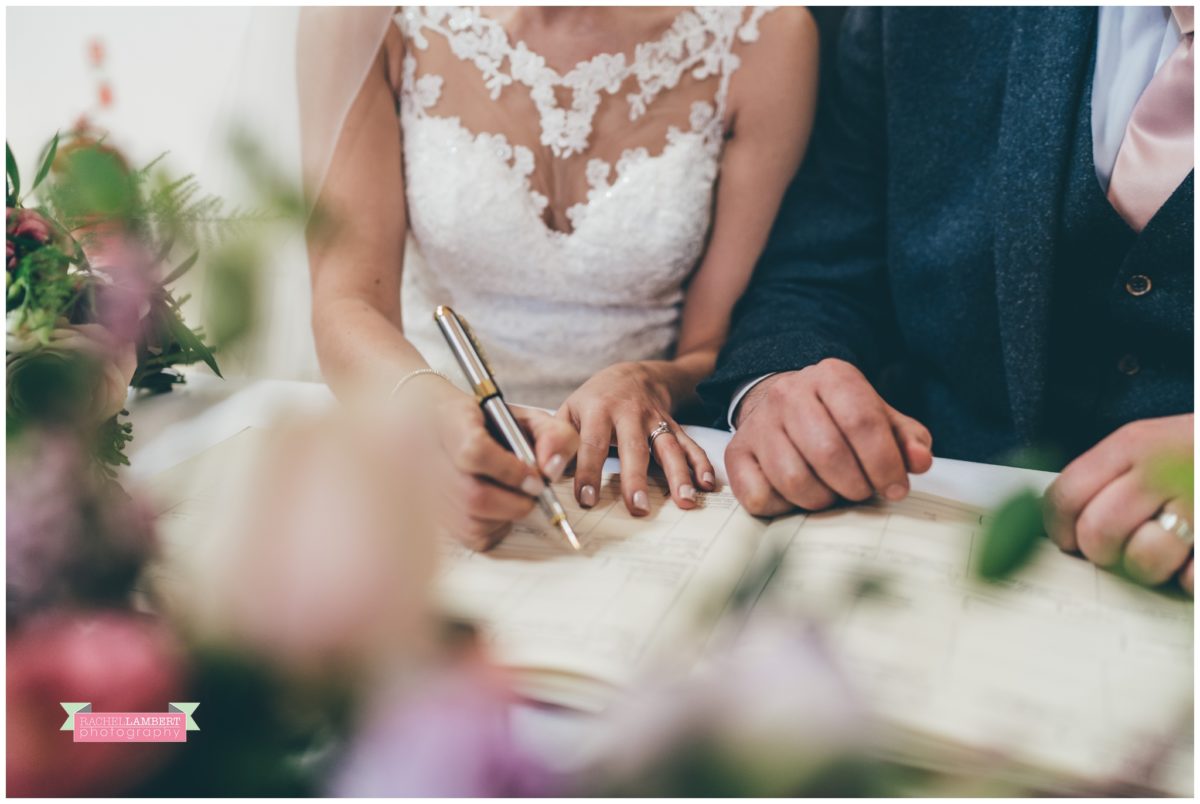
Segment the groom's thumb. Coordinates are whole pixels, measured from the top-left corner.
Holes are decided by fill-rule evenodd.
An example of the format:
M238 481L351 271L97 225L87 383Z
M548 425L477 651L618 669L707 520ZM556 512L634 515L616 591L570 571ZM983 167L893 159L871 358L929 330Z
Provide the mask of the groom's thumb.
M927 428L916 420L903 414L888 405L888 415L897 441L903 452L908 471L914 474L921 474L929 470L932 464L932 437Z

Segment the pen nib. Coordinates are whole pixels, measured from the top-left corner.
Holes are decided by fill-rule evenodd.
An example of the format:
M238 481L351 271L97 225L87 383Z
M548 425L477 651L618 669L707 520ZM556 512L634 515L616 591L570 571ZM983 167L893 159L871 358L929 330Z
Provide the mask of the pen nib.
M573 529L565 518L558 521L557 526L566 537L575 551L581 550L581 546Z

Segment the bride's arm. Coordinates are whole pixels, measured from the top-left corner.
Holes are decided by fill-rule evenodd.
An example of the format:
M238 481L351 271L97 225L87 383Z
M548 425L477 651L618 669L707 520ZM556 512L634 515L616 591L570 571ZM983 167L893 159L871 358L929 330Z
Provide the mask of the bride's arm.
M653 452L663 468L676 504L685 509L695 506L695 488L714 489L713 469L703 450L676 427L671 414L694 397L697 384L713 372L717 357L728 331L733 307L747 287L753 268L763 249L786 188L802 159L811 132L816 102L819 46L815 23L806 8L779 8L761 22L761 40L742 49L742 65L732 78L729 99L730 135L723 152L710 242L686 293L676 353L672 359L618 364L596 374L567 400L558 413L580 429L581 442L576 473L576 497L585 508L595 502L602 466L614 430L622 468L622 489L628 509L636 515L648 512L646 471L650 455L646 437L661 420L669 423L673 434L655 439Z
M402 335L400 294L403 253L407 222L403 177L401 135L392 86L402 44L392 31L354 102L340 135L317 206L328 214L316 216L308 234L313 303L312 323L322 372L340 399L359 401L364 398L387 404L416 403L405 406L406 415L428 415L442 451L422 457L430 462L429 471L445 475L439 482L449 499L441 513L443 527L472 548L487 549L507 533L510 523L525 516L534 506L533 496L543 487L541 476L499 445L487 432L481 412L473 398L433 375L422 375L405 384L398 399L387 398L401 378L428 366L416 348ZM556 476L572 457L577 443L574 429L537 411L525 411L519 415L533 434L541 472Z
M761 40L744 49L742 66L731 81L731 135L723 154L711 240L687 292L675 358L662 368L676 407L692 398L697 384L711 373L728 331L732 309L749 284L753 268L762 252L785 191L801 161L811 133L816 104L819 48L816 25L807 9L795 7L775 10L761 22Z
M407 224L399 125L389 74L388 48L396 46L394 39L385 43L348 114L317 202L326 215L316 217L308 235L313 303L312 324L322 371L333 390L341 397L363 394L382 399L402 376L428 365L401 332L400 283ZM423 383L419 393L432 393L445 383L433 376ZM407 391L418 391L415 382Z

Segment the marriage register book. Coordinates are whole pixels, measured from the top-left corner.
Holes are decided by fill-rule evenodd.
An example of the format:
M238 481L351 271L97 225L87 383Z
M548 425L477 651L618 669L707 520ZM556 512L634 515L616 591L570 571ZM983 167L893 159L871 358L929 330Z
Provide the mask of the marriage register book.
M914 493L900 503L875 502L813 514L795 513L768 521L749 516L727 489L700 494L696 509L681 511L652 480L650 515L635 518L624 508L617 475L606 475L596 507L584 509L575 504L569 478L556 487L583 548L576 553L531 517L494 549L481 554L444 539L436 590L446 613L477 623L497 661L512 670L521 693L533 700L596 712L669 656L676 667L685 657L700 660L713 632L732 619L782 613L801 622L820 622L839 668L890 732L906 759L963 770L1001 753L1029 770L1026 777L1065 789L1063 780L1096 780L1137 773L1126 765L1156 751L1154 788L1174 795L1192 795L1191 735L1193 606L1190 600L1134 586L1044 542L1029 565L1001 584L977 580L972 568L985 520L984 512L952 501ZM180 508L181 479L195 472L184 463L159 479L165 539L203 513L195 500ZM244 433L189 462L218 460Z

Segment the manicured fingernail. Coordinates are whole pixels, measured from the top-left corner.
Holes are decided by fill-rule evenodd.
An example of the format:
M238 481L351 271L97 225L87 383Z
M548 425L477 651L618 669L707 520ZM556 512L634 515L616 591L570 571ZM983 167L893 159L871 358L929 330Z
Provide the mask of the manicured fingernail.
M712 472L705 472L702 476L701 480L707 487L711 488L715 486L715 478Z
M642 512L648 513L650 509L647 494L644 490L637 490L633 496L633 504L635 509Z
M696 491L694 487L688 484L679 486L678 493L681 498L691 501L694 501L696 497Z
M902 500L907 494L907 490L903 485L897 484L893 484L888 487L885 492L885 495L889 500L896 501Z
M545 483L539 478L532 476L528 476L521 482L521 490L529 496L538 496L545 487Z
M596 502L596 491L594 487L590 485L585 485L581 487L579 496L580 498L580 502L583 506L590 507L594 506Z
M550 481L557 481L561 476L566 464L565 458L561 454L556 454L547 461L543 471Z

